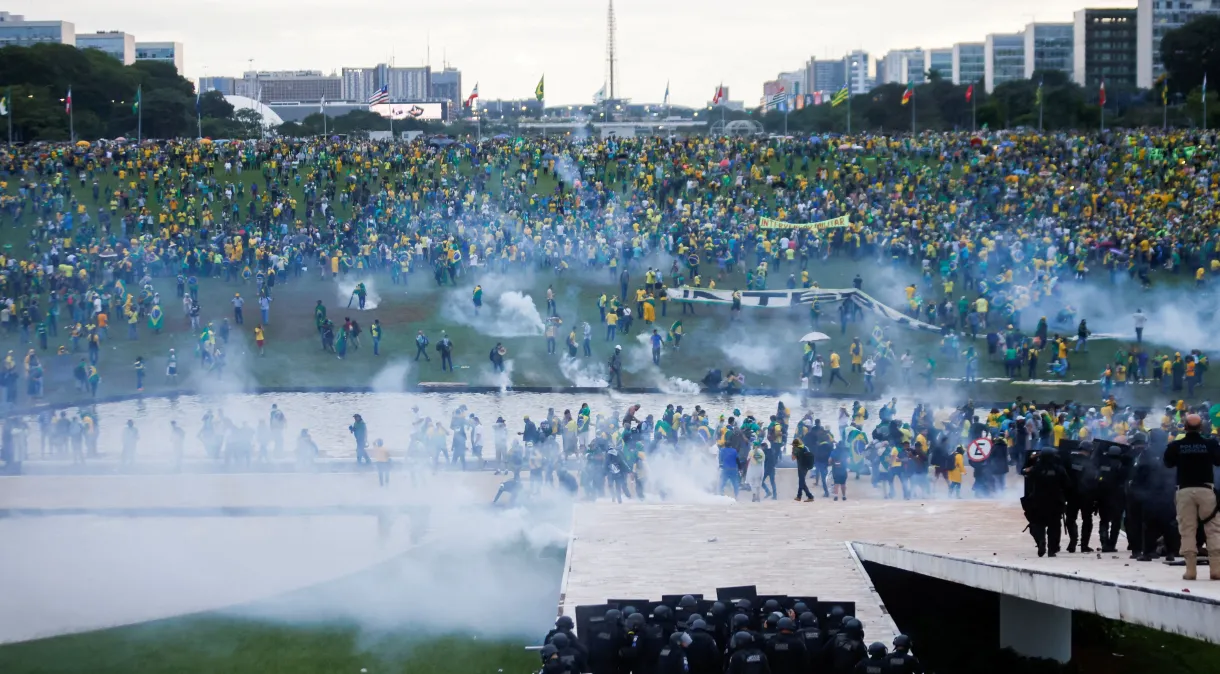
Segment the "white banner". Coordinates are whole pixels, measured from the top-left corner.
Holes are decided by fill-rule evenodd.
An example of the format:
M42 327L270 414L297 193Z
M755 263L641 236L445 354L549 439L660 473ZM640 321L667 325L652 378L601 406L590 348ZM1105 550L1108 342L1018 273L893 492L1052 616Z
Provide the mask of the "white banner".
M882 317L915 330L941 333L941 328L913 318L881 303L862 291L852 288L848 289L813 289L744 291L740 292L742 307L771 308L787 308L798 304L851 302L865 312ZM731 307L733 290L713 290L698 288L682 287L667 289L667 295L671 301L726 305Z

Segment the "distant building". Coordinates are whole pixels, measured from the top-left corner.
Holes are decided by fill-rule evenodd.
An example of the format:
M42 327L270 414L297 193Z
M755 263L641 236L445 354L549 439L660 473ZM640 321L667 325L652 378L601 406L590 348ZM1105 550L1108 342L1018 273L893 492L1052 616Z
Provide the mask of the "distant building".
M879 73L878 80L883 83L916 84L922 83L926 80L925 57L924 49L919 48L914 49L892 50L883 57L884 71L884 79Z
M1025 79L1025 33L1015 33L1013 34L991 34L986 36L984 51L984 72L985 89L989 94L1000 84Z
M446 67L440 71L433 71L431 75L429 100L446 100L458 106L465 101L462 83L461 71L450 67Z
M76 35L74 25L70 22L56 20L38 21L27 21L23 15L17 15L6 12L0 12L0 47L9 46L31 46L37 44L52 43L76 45Z
M135 60L140 61L157 61L171 63L176 69L179 74L184 73L183 46L181 42L146 42L136 41L135 46Z
M80 49L96 49L109 55L125 65L130 65L134 63L136 58L136 42L133 35L120 31L100 31L95 33L77 34L75 38L76 46Z
M1133 88L1137 86L1138 54L1137 8L1116 8L1111 9L1084 9L1074 12L1073 78L1076 83L1090 90L1099 88L1102 80L1116 85Z
M952 79L953 67L953 58L954 52L952 48L945 48L941 49L929 49L924 51L924 64L925 72L937 71L941 79L948 80Z
M846 85L848 68L846 59L838 59L834 60L817 60L813 61L812 78L807 84L805 93L820 91L824 93L840 91Z
M407 67L398 67L385 64L379 64L372 67L343 68L340 76L343 99L358 102L366 101L383 86L387 87L391 101L424 101L432 98L432 72L429 66ZM460 87L460 72L457 77L457 83Z
M985 43L979 42L977 43L959 43L954 45L952 49L952 80L955 85L968 85L980 82L985 79Z
M874 80L870 76L870 58L868 52L857 50L846 55L843 60L846 71L846 80L852 95L865 94L874 87Z
M1151 88L1156 80L1165 72L1161 60L1161 41L1165 33L1181 27L1195 18L1207 14L1220 14L1220 0L1138 0L1137 11L1137 86L1146 89Z
M265 104L280 103L318 102L324 99L331 100L340 100L343 96L341 78L337 75L323 75L321 71L311 70L295 71L249 71L245 73L239 86L238 94L253 98Z
M1024 33L1025 44L1024 49L1024 79L1031 79L1034 73L1057 70L1072 76L1074 57L1074 23L1031 23L1026 26Z
M198 92L217 91L226 96L230 96L237 95L239 79L232 77L210 76L212 77L203 77L198 80L197 88Z

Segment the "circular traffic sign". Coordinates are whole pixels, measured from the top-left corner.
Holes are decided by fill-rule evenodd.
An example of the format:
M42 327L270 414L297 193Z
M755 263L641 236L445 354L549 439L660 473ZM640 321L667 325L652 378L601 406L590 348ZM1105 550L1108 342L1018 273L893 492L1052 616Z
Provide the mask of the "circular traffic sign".
M992 442L986 438L980 438L971 442L967 447L966 453L970 461L976 463L986 461L990 456L992 449Z

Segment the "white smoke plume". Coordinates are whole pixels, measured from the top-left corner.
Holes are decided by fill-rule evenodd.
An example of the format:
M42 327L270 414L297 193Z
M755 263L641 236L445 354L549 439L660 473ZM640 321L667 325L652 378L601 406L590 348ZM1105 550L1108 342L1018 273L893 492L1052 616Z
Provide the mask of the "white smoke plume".
M366 290L365 311L377 308L382 298L376 289L377 282L371 278L357 279L353 277L349 277L340 281L336 284L338 301L345 311L359 311L359 299L353 294L359 282L363 282Z

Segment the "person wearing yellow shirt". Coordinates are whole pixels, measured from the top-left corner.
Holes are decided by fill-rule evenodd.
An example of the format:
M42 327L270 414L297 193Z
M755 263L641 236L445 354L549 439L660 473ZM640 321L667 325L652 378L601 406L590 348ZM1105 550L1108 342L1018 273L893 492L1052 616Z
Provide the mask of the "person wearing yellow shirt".
M607 342L614 340L617 328L618 317L617 312L611 310L606 313L606 323L607 327L606 338Z
M955 498L961 498L961 488L965 470L964 449L961 445L958 445L953 455L953 467L948 471L949 495Z
M850 386L846 379L842 376L840 367L841 365L841 357L835 352L830 353L830 377L827 385L828 389L834 382L836 378L842 381L846 386Z
M1203 267L1199 267L1195 273L1196 287L1202 287L1205 283L1205 270Z
M1056 420L1054 426L1052 427L1053 441L1055 447L1058 447L1061 441L1066 435L1066 429L1064 423L1064 419L1061 414Z
M254 328L254 335L259 354L261 356L265 356L264 346L265 348L265 332L263 326L259 325Z

